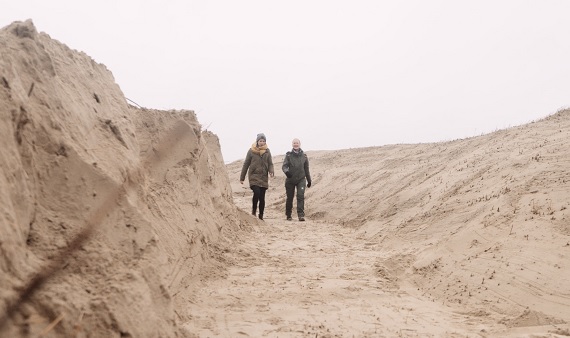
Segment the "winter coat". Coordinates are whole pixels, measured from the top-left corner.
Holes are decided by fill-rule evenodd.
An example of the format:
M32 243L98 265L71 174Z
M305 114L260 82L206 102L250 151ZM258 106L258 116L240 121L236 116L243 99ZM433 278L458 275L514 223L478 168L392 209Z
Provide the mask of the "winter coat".
M242 169L240 177L240 181L244 181L246 173L249 171L248 175L249 185L252 186L258 186L268 188L268 175L274 173L274 168L272 160L272 156L269 149L265 146L261 148L257 147L256 143L254 143L247 153Z
M294 152L293 150L286 153L285 157L283 162L282 169L285 174L290 173L290 177L287 178L286 181L296 184L302 180L306 178L308 184L311 182L311 178L309 168L309 161L307 155L300 148L298 153Z

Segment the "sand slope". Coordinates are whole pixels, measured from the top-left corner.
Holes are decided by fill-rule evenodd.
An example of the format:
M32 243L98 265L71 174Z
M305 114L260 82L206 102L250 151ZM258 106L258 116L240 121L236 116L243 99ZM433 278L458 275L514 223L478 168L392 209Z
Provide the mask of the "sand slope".
M347 232L336 228L352 229L351 239L338 246L332 259L326 250L310 259L315 264L344 261L350 255L360 255L363 247L374 247L374 252L349 264L359 271L363 259L369 272L355 279L354 287L373 280L383 292L390 290L417 298L416 305L401 305L413 309L407 316L419 321L447 318L438 312L441 304L459 318L440 321L436 326L450 332L468 332L484 335L494 332L496 336L537 331L544 333L566 327L570 316L570 221L568 209L570 203L570 110L564 110L537 122L468 139L429 144L402 145L333 151L308 152L314 184L306 193L306 211L309 221L297 227L284 223L284 175L279 172L268 192L267 228L272 232L300 231L298 237L285 240L287 246L300 246L299 256L313 251L312 246L323 246L332 231ZM250 210L251 191L237 182L242 161L227 165L236 201L245 211ZM392 320L379 320L377 329L390 337L397 332L392 327L406 327ZM372 333L363 322L357 330L337 328L340 337L355 333L365 336ZM371 306L377 301L367 302L371 288L367 287L350 295ZM443 332L417 325L410 327L414 332L438 336ZM299 266L300 274L310 277L319 272ZM268 243L262 247L270 257L275 248ZM336 300L321 293L320 301L324 304ZM418 312L427 302L434 303L434 309ZM342 268L334 273L322 268L337 279L343 274ZM283 156L276 156L275 163L280 168ZM389 299L382 305L389 308L395 299ZM293 248L289 255L300 259ZM322 307L323 311L332 313L330 308ZM338 233L339 241L347 235Z
M242 214L232 203L231 192L217 137L203 130L192 111L157 111L129 106L110 72L104 66L37 31L31 21L14 23L0 31L0 144L0 271L0 336L37 336L46 329L50 336L131 337L169 337L190 335L179 324L190 317L183 306L204 277L223 274L225 269L216 256L240 228ZM42 283L34 288L34 281Z

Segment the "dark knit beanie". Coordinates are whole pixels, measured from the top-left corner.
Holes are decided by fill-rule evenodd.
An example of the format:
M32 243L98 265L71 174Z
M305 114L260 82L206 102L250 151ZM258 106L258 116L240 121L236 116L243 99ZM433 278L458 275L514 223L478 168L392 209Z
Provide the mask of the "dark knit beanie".
M258 133L260 134L257 134L256 142L257 142L261 139L265 140L266 142L266 136L262 133Z

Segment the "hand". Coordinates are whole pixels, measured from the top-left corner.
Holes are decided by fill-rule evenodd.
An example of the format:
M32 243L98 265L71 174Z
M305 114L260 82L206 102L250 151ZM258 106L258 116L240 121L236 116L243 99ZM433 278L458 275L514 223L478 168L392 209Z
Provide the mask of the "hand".
M274 173L272 172L270 172L269 175L270 177L274 177Z
M287 172L284 174L288 177L286 178L291 178L292 176L293 175L289 172Z
M312 183L313 182L309 181L307 183L307 188L310 188Z

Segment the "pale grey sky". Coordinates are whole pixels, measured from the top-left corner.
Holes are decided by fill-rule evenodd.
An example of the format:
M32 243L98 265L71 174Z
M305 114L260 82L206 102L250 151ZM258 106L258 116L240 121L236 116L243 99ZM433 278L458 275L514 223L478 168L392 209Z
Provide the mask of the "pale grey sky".
M570 105L570 0L484 0L472 1L450 0L302 0L277 1L265 0L146 0L102 0L95 2L76 0L1 1L0 22L2 28L14 21L32 19L37 29L73 48L84 52L110 69L127 98L147 108L195 110L201 125L219 135L225 162L244 158L257 133L264 132L274 156L290 150L292 138L301 138L303 150L330 150L404 143L438 142L479 135L539 119Z

